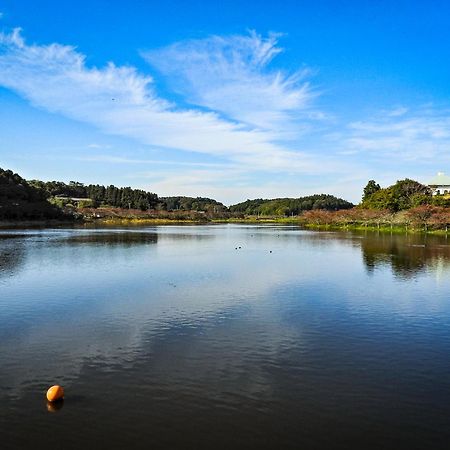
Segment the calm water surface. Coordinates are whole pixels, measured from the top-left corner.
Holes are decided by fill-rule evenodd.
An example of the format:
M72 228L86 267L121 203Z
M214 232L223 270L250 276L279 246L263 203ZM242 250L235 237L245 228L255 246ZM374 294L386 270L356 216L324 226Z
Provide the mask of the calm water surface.
M416 236L311 232L292 227L220 225L212 226L0 231L0 447L5 448L167 448L174 448L445 449L450 441L450 246L445 238ZM47 387L58 382L66 388L66 400L56 408L48 407L44 397Z

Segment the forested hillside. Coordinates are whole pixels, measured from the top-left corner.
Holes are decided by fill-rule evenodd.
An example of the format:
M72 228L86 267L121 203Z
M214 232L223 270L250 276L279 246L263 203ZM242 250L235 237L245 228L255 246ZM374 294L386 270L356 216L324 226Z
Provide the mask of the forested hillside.
M31 180L29 184L40 190L48 198L59 198L59 202L60 206L64 206L64 196L70 203L70 198L75 198L90 199L84 202L82 206L99 206L104 205L122 208L146 210L155 209L158 203L158 197L156 194L137 189L133 189L129 187L120 188L112 185L106 187L102 185L85 185L81 183L73 181L66 183L56 181L44 182L37 180Z
M219 202L213 199L200 197L192 198L194 197L175 196L177 197L161 197L160 201L165 210L182 210L191 211L189 210L211 212L216 213L225 212L228 210L226 206Z
M138 189L133 189L130 187L117 187L113 185L107 186L90 184L86 185L78 182L72 181L67 184L63 182L55 181L45 182L37 180L31 180L29 184L39 190L45 198L51 199L52 202L60 206L64 206L71 203L71 198L84 199L77 202L80 206L87 207L99 207L103 206L130 209L138 209L142 211L155 210L155 209L167 211L179 210L186 211L201 211L218 213L227 211L227 208L221 203L209 198L196 197L198 198L180 196L176 197L163 197L159 198L157 194Z
M61 210L48 202L46 198L45 192L29 184L23 178L9 170L0 169L0 220L27 220L50 219L60 218L64 215Z
M249 200L235 205L230 206L229 211L249 215L297 215L304 211L320 209L325 210L334 210L349 209L353 207L352 203L332 195L320 194L296 198L262 199Z

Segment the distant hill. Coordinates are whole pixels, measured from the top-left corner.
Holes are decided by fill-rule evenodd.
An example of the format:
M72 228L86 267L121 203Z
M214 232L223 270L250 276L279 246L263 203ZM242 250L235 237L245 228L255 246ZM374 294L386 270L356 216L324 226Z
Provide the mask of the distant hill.
M171 197L160 197L160 201L163 208L169 211L173 210L200 211L216 213L226 212L228 209L225 205L213 199L201 197L196 197L175 196Z
M28 182L15 173L10 170L5 170L0 168L0 220L37 220L62 218L64 215L60 209L51 204L47 201L45 192L28 184Z
M86 199L92 200L87 206L97 206L104 205L121 208L147 210L156 209L158 202L158 195L139 189L133 189L130 187L117 187L113 185L107 186L90 184L88 185L75 181L71 181L67 184L63 182L55 181L44 182L37 180L32 180L28 183L34 187L45 193L48 198L53 197L60 200L61 207L65 203L62 199L67 198L69 201L71 198Z
M334 211L334 210L349 209L354 206L352 203L332 195L321 194L314 195L296 198L260 199L249 200L230 206L229 210L234 213L239 213L249 215L297 215L303 211L313 210L318 209Z
M202 211L206 212L219 213L227 211L226 206L219 202L213 199L201 197L188 197L184 196L160 197L156 194L139 189L134 189L130 187L117 187L113 185L107 186L90 184L86 185L82 183L74 181L67 183L56 181L43 182L38 180L32 180L27 183L45 193L48 198L51 198L62 206L73 198L80 199L90 200L90 202L83 201L76 203L94 207L103 206L127 209L139 209L143 211L154 210L154 209L172 211L178 210L185 211Z

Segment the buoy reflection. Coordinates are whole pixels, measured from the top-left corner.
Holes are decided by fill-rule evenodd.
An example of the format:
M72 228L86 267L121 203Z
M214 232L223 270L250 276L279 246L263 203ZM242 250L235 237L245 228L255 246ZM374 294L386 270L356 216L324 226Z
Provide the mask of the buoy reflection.
M47 411L51 413L55 413L59 411L63 408L64 404L64 400L62 399L60 399L60 400L52 402L47 401Z

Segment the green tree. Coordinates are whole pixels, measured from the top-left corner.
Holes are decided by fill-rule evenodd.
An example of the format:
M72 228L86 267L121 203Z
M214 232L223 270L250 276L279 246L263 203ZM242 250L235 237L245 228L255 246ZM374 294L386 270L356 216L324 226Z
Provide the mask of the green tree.
M410 209L410 208L425 204L428 204L432 202L431 190L427 187L416 181L410 179L398 180L394 185L387 188L377 190L371 194L364 197L360 206L363 208L374 209L388 209L393 212Z
M23 220L46 219L58 218L63 216L62 211L54 205L52 205L47 201L48 193L44 186L38 182L29 183L17 174L9 170L4 170L0 168L0 220L4 219L9 220Z
M391 187L396 204L396 210L398 211L406 209L413 207L413 200L420 198L422 204L431 202L431 191L429 188L414 180L408 179L398 181ZM419 194L422 197L418 197Z
M380 185L373 180L369 180L363 191L363 201L368 198L368 197L381 189Z

